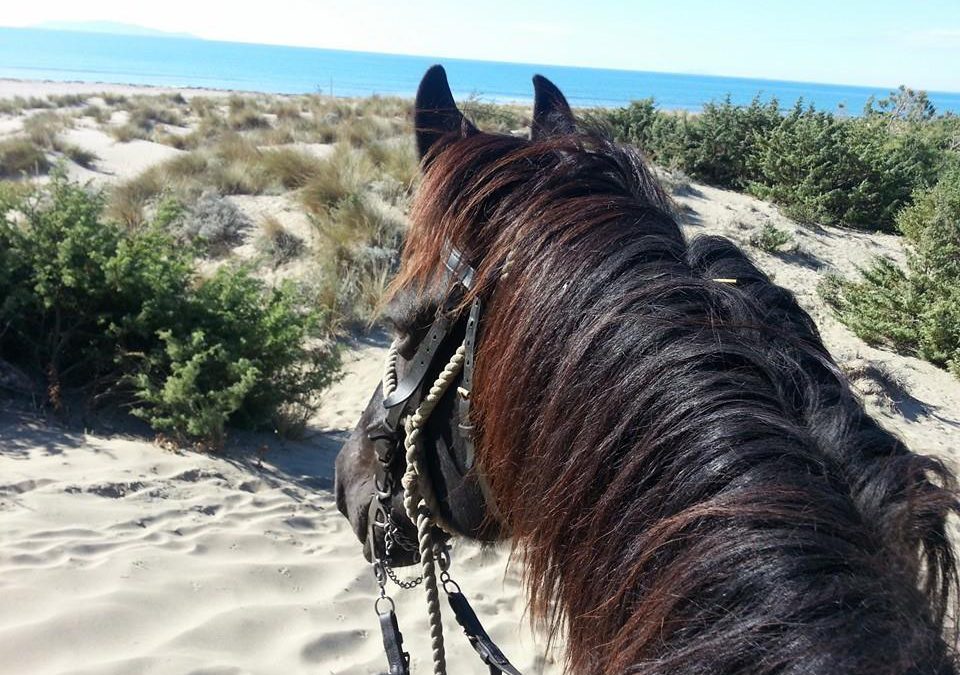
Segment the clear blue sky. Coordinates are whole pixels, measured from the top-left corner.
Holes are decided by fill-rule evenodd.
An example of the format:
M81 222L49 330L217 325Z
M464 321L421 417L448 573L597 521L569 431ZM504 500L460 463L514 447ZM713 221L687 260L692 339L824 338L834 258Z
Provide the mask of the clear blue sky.
M271 0L264 2L209 0L162 0L148 3L135 0L33 0L7 3L0 15L0 25L25 26L51 20L126 22L213 39L493 60L859 84L889 87L901 84L934 90L960 91L960 0L799 0L683 1L493 0L469 3L456 0Z

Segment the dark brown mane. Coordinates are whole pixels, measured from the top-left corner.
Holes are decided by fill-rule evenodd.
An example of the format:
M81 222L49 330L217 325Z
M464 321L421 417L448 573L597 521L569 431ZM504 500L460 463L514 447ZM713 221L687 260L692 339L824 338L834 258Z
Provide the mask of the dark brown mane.
M475 133L447 135L430 150L396 289L433 289L446 242L462 247L478 270L476 292L489 296L480 338L474 391L479 463L488 477L497 505L524 561L534 614L566 633L569 667L575 673L954 673L956 648L943 639L944 621L956 589L956 567L944 520L958 508L950 472L934 459L915 454L867 415L821 341L814 324L789 292L773 284L736 246L721 238L703 237L687 242L671 216L668 201L637 153L595 137L569 135L538 141ZM507 255L513 256L508 277L500 279Z

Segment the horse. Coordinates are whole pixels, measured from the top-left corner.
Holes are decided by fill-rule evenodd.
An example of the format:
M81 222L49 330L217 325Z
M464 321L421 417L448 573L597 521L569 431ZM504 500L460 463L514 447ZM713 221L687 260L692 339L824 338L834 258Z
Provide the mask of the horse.
M531 614L551 636L562 635L567 671L574 674L666 674L957 673L955 610L958 575L946 519L959 511L954 476L940 460L915 453L870 416L793 293L775 284L734 242L715 236L684 237L671 203L638 150L612 142L602 130L577 120L562 92L538 75L529 137L481 132L456 106L443 67L435 66L424 75L414 103L415 136L422 170L405 245L384 313L396 332L390 371L336 460L336 500L373 562L398 566L424 558L445 564L443 541L448 535L491 541L510 539L523 570ZM411 455L393 451L413 432L421 448L412 485L432 492L432 499L411 511L402 500ZM428 399L429 415L409 424ZM419 530L409 516L427 519ZM383 551L386 530L393 550Z

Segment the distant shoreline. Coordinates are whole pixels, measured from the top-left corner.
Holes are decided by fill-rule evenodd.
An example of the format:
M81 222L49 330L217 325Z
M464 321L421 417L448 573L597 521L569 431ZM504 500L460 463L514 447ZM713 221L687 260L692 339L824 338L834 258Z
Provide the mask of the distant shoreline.
M278 93L266 91L185 86L175 86L76 80L67 81L36 79L0 78L0 99L39 97L72 94L94 94L105 93L127 95L158 95L179 93L188 99L193 96L223 97L233 95L259 95L273 97L294 97L317 94ZM377 94L335 96L338 99L356 99L369 98ZM531 101L496 101L499 105L529 105ZM378 94L382 96L413 100L413 96L406 96L391 94Z
M0 78L0 99L22 97L73 94L93 94L100 93L125 94L143 94L150 95L180 93L186 96L226 96L234 94L265 94L273 96L288 96L283 94L236 89L225 89L187 86L173 86L107 82L101 81L66 81L38 79Z

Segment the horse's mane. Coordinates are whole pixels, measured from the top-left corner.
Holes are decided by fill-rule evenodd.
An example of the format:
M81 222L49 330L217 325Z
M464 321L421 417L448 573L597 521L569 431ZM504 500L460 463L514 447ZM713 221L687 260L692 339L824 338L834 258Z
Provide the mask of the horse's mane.
M473 132L445 137L429 154L396 289L431 289L448 240L465 249L477 269L476 292L490 298L485 308L474 386L479 461L525 565L534 614L566 632L569 667L576 673L907 673L953 673L956 648L943 639L945 618L956 594L957 572L944 521L957 507L951 473L937 459L916 455L869 416L823 344L813 322L788 291L773 284L733 243L719 237L698 237L688 244L672 217L668 200L636 152L585 134L537 141ZM508 255L512 258L507 279L500 279Z

